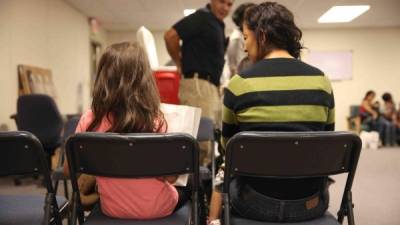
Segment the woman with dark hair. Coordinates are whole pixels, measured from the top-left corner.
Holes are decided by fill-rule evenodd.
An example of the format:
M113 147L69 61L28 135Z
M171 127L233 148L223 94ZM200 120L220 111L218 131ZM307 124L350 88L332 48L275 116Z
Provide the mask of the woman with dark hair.
M359 112L361 118L361 122L363 123L372 121L373 120L377 120L379 115L379 108L377 111L376 109L373 105L373 104L376 94L373 90L368 90L370 91L367 91L362 101Z
M382 100L384 101L384 105L383 114L384 116L387 120L395 123L396 117L396 111L395 104L393 100L393 98L391 94L387 92L385 92L382 96Z
M385 141L387 145L389 144L393 146L395 145L397 137L397 118L396 107L393 98L391 94L387 92L385 92L382 96L382 100L384 101L383 114L384 119L386 119L389 123L387 126L387 130L384 135L387 135L387 140Z
M232 136L241 131L334 131L334 101L332 88L329 80L322 71L299 60L302 47L301 41L302 33L295 23L293 14L284 6L274 2L263 3L246 9L243 25L243 32L246 50L253 65L249 68L240 72L231 79L224 97L222 137L223 147ZM294 222L308 220L322 216L328 207L329 198L327 177L303 179L278 179L243 177L236 178L232 184L231 189L232 211L240 216L261 221L280 222ZM218 220L221 210L222 197L217 187L213 192L210 209L209 219L211 224L218 224ZM223 182L223 169L222 167L216 177L217 184Z

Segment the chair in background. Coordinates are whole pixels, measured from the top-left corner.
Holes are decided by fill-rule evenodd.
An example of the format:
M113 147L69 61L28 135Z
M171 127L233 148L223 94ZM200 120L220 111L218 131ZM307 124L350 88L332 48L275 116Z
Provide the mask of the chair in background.
M68 182L69 178L67 178L64 174L64 168L63 168L65 153L65 144L68 138L73 134L74 134L80 118L79 116L76 116L72 117L65 123L63 131L62 140L62 147L60 152L60 156L58 162L58 164L56 168L53 172L51 176L54 183L55 194L56 193L58 192L58 187L59 183L61 180L63 181L65 197L69 200Z
M229 204L230 204L229 189L230 184L234 176L253 176L271 178L294 178L323 177L336 174L347 173L347 179L337 219L328 212L323 217L308 221L289 224L298 225L335 225L342 224L344 218L346 215L349 225L354 225L354 220L352 196L351 190L361 149L361 141L357 135L346 132L242 132L232 137L227 146L226 164L224 180L224 223L227 225L276 225L285 223L275 223L255 221L249 219L231 216Z
M201 117L198 131L196 140L199 142L205 142L207 141L211 143L210 158L211 164L208 166L200 166L200 182L201 180L200 187L201 187L200 192L201 192L200 196L204 196L205 197L199 200L204 202L204 206L200 212L201 213L200 218L207 217L208 213L208 207L211 197L211 193L214 186L215 180L215 133L214 124L212 120L206 117Z
M63 126L63 120L56 104L52 98L47 95L39 94L32 94L28 95L19 96L17 103L17 112L15 119L18 131L27 131L35 135L40 141L46 153L50 170L51 168L51 157L56 149L61 145L62 138L61 137L61 133Z
M199 224L198 211L199 163L199 155L197 141L189 135L177 133L169 134L124 134L102 133L78 133L68 139L66 148L73 190L71 220L74 225L78 218L79 224L108 224L151 225L172 224L176 225ZM192 186L192 201L168 217L152 220L127 220L110 218L104 215L100 212L92 213L84 222L84 217L80 201L77 180L77 173L91 174L97 176L130 178L153 177L190 173L193 177L190 179Z
M212 186L214 186L215 165L215 133L213 121L211 119L204 117L203 116L200 120L198 133L197 136L197 140L198 142L209 141L211 142L210 161L211 159L211 176L203 179L211 179L212 183ZM208 174L205 172L201 172L200 175L204 174Z
M351 107L350 105L350 113L348 117L347 118L347 122L348 130L356 133L360 133L361 131L361 119L359 115L359 110L360 106L356 105L352 105Z
M351 105L350 108L350 113L349 117L347 117L348 130L359 134L362 131L371 131L371 124L368 123L370 122L366 122L362 123L359 111L360 110L360 106L358 105Z
M51 224L62 225L61 220L66 214L68 203L66 199L62 197L56 197L50 178L50 174L44 151L41 144L37 138L29 132L0 132L0 150L1 154L0 161L0 176L22 175L33 174L43 174L47 191L45 196L41 195L0 195L0 224L15 225L44 225Z

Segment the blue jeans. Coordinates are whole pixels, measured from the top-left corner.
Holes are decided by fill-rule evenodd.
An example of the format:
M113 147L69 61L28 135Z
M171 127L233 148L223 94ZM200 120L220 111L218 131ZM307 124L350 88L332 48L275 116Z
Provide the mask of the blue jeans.
M232 203L232 213L236 214L242 217L256 220L272 222L297 222L309 220L323 216L328 207L329 201L329 195L327 187L320 191L306 198L293 200L280 200L263 195L259 193L246 184L242 184L236 178L231 184L230 190Z
M373 121L372 122L372 129L378 131L381 139L384 145L395 145L396 141L396 126L391 122L380 116L379 118Z

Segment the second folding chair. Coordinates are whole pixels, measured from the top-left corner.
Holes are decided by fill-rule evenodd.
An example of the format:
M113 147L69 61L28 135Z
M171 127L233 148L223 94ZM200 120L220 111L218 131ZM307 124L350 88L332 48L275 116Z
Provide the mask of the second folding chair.
M289 223L293 225L341 225L346 215L349 225L354 225L352 194L351 190L361 149L361 142L358 136L352 133L344 132L241 132L232 137L228 143L227 147L226 164L224 180L224 205L226 206L224 212L224 219L225 225L273 225L290 224L288 223L262 222L231 215L230 210L230 184L234 177L241 176L294 179L316 177L325 177L336 174L347 173L347 179L337 219L328 212L323 216L313 220L295 223Z
M62 140L62 145L60 149L61 150L59 154L60 155L56 169L52 172L51 176L54 183L55 194L56 193L58 193L58 188L60 180L61 181L63 181L64 191L65 196L68 200L69 198L68 183L69 178L68 177L64 175L64 168L63 168L65 153L65 144L69 136L70 136L75 133L76 128L80 119L79 115L71 118L65 123L63 131Z

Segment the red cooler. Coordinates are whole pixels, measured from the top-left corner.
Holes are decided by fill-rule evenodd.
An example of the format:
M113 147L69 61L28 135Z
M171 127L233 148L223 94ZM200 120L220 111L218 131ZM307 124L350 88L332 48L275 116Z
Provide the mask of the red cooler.
M178 98L179 86L180 76L177 71L160 70L156 70L153 74L154 74L159 91L161 100L162 103L177 104L179 104L179 96Z

